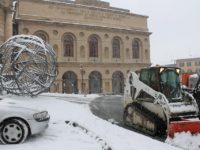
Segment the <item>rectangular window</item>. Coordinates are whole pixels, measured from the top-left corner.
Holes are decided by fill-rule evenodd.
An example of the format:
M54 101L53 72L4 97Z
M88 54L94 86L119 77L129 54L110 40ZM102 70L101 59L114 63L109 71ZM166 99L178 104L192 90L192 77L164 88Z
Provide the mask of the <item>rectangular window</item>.
M180 67L184 67L184 63L180 63L179 65Z
M187 62L187 66L191 66L191 62Z

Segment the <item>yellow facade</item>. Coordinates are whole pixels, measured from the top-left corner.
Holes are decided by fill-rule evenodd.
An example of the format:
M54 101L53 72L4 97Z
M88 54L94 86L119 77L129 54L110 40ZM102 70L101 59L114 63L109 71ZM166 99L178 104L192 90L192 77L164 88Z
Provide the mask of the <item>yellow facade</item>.
M178 59L176 61L176 66L181 68L183 73L192 73L190 74L195 73L200 73L200 58L198 57L199 58L194 58Z
M146 16L130 13L129 10L111 7L109 3L96 0L76 0L75 2L66 0L58 1L53 0L49 1L37 0L18 0L15 19L18 25L18 34L34 34L39 36L48 42L49 42L56 52L58 63L58 74L57 79L51 89L52 92L80 93L114 93L118 94L122 93L124 79L129 70L138 70L142 67L150 66L150 44L149 37L151 33L148 31L147 22L148 17ZM138 50L135 57L133 50L135 46ZM69 43L68 45L70 37L72 42L71 45ZM69 52L70 48L74 51ZM94 57L92 51L94 48ZM137 44L133 44L135 40ZM94 40L96 40L96 46L94 41ZM119 52L115 52L116 49Z

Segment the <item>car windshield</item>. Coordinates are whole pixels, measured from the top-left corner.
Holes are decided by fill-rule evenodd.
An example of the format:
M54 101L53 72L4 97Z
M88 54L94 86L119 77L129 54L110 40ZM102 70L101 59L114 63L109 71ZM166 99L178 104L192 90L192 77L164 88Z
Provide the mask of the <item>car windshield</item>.
M169 101L173 101L178 100L181 98L181 86L179 76L174 69L168 69L164 71L161 74L161 87L162 93L167 97Z

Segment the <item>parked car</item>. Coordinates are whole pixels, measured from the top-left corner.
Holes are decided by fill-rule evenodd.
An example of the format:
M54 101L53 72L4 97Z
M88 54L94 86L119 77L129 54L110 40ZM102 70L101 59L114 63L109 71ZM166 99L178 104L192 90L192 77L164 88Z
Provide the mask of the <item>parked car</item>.
M26 105L22 102L23 103L20 103L15 100L14 100L7 98L0 98L0 141L4 144L16 144L24 142L27 138L28 136L38 134L45 130L48 126L49 121L50 117L47 111L40 111L36 109L31 108L31 106Z

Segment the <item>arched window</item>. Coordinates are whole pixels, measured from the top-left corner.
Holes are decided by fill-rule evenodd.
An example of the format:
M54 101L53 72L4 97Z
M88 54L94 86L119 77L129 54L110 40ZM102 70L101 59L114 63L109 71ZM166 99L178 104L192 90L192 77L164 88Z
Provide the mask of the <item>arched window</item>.
M132 44L132 51L133 53L132 54L133 58L137 58L136 59L140 57L139 55L140 51L140 45L139 40L134 40Z
M47 41L47 40L46 36L42 33L38 33L37 36L41 38L42 40Z
M38 31L33 34L41 38L43 41L48 42L49 41L48 36L48 34L46 32L42 31Z
M113 53L113 58L120 58L120 43L119 39L116 39L116 37L113 41L112 45Z
M97 37L93 36L92 35L89 39L89 57L98 57L98 41Z
M74 55L74 51L73 53L74 49L74 40L72 36L70 35L65 35L63 42L64 53L64 57L73 57Z

